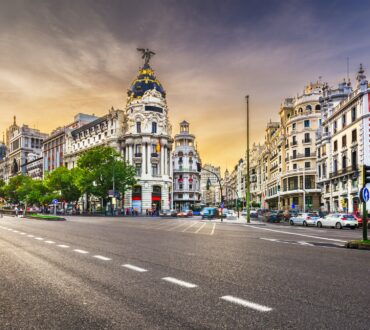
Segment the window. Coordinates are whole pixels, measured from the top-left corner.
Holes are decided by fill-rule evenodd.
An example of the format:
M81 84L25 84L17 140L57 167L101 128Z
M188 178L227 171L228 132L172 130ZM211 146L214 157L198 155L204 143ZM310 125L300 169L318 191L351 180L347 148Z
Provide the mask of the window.
M354 106L351 110L351 119L353 123L356 119L356 109Z
M321 106L319 104L315 106L315 110L319 110L317 111L321 110Z
M342 117L342 127L343 129L346 125L346 117L345 113Z
M338 163L337 159L334 159L334 173L337 173L338 169Z
M310 148L305 148L305 157L309 157L310 155Z
M293 123L292 126L292 130L296 130L296 123Z
M310 120L305 120L304 122L304 126L305 128L309 128L310 126Z
M136 171L136 176L141 176L141 164L137 164L135 165Z
M305 162L305 169L310 168L311 167L311 163L309 162Z
M305 133L304 138L304 142L306 143L310 142L310 134L309 133Z
M353 150L351 154L351 159L352 169L357 169L357 151L355 150Z
M136 122L136 129L137 133L141 133L141 122Z
M293 164L293 170L296 170L297 168L297 164Z
M342 167L344 170L347 166L347 157L344 155L342 158Z
M352 143L356 142L357 140L357 130L355 129L353 130L352 131Z
M337 131L337 121L334 121L333 124L333 133L336 133Z
M158 165L156 164L152 164L152 176L158 176Z
M342 137L342 148L346 147L346 135L345 135L343 136Z
M183 188L183 183L179 183L179 189L182 190Z
M337 140L335 140L333 146L334 151L335 153L338 149L338 145Z
M297 151L295 150L293 150L293 154L292 158L295 159L297 158Z
M152 122L152 133L157 133L157 123L156 122Z
M193 188L193 187L192 183L189 183L189 190L192 190Z

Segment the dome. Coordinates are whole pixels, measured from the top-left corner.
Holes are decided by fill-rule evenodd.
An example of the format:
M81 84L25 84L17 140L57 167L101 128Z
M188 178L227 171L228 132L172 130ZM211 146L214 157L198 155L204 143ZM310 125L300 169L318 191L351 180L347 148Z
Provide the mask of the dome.
M140 69L138 77L134 80L130 87L128 91L128 96L131 100L134 99L141 98L146 91L154 89L161 93L162 97L166 97L166 93L161 83L157 79L152 68L151 68L149 64L144 64L144 66Z

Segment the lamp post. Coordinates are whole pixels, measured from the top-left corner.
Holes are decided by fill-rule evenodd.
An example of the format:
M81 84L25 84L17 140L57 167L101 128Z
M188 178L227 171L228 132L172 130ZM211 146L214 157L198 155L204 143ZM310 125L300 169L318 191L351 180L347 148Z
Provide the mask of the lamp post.
M249 95L246 95L246 122L247 127L246 131L247 137L246 135L247 141L247 152L246 150L247 156L246 154L247 160L247 168L246 187L247 189L246 194L246 198L247 218L247 223L250 223L250 173L249 154Z

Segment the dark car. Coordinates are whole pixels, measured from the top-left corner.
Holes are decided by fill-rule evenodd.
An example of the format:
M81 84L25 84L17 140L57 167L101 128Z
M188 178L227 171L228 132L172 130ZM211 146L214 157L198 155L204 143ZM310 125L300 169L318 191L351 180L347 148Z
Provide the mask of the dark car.
M264 221L274 223L279 223L283 218L283 213L281 212L275 211L272 211L265 213L264 217Z

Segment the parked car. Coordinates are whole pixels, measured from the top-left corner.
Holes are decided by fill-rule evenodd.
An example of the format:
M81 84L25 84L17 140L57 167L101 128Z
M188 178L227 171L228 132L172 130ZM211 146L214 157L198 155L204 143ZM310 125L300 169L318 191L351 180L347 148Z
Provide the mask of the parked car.
M159 214L162 217L176 217L177 215L177 214L176 210L164 209L166 210L161 210Z
M317 213L300 213L295 216L296 217L291 217L289 221L290 225L300 225L307 226L311 225L316 226L317 224L317 222L320 218Z
M330 214L324 217L325 218L320 218L317 222L317 227L321 228L322 227L331 227L339 229L341 229L344 227L348 227L352 229L354 229L358 227L358 222L355 217L351 214L337 213L333 213L335 214Z
M219 217L219 212L217 208L211 207L206 207L200 212L201 214L202 219L213 219Z
M258 211L256 210L250 210L250 217L253 218L258 218ZM248 209L244 208L243 209L241 212L241 216L242 216L246 217L247 215L247 210Z
M227 210L227 211L223 213L226 218L226 219L231 220L236 220L237 218L237 214L234 210L230 210L231 209Z

